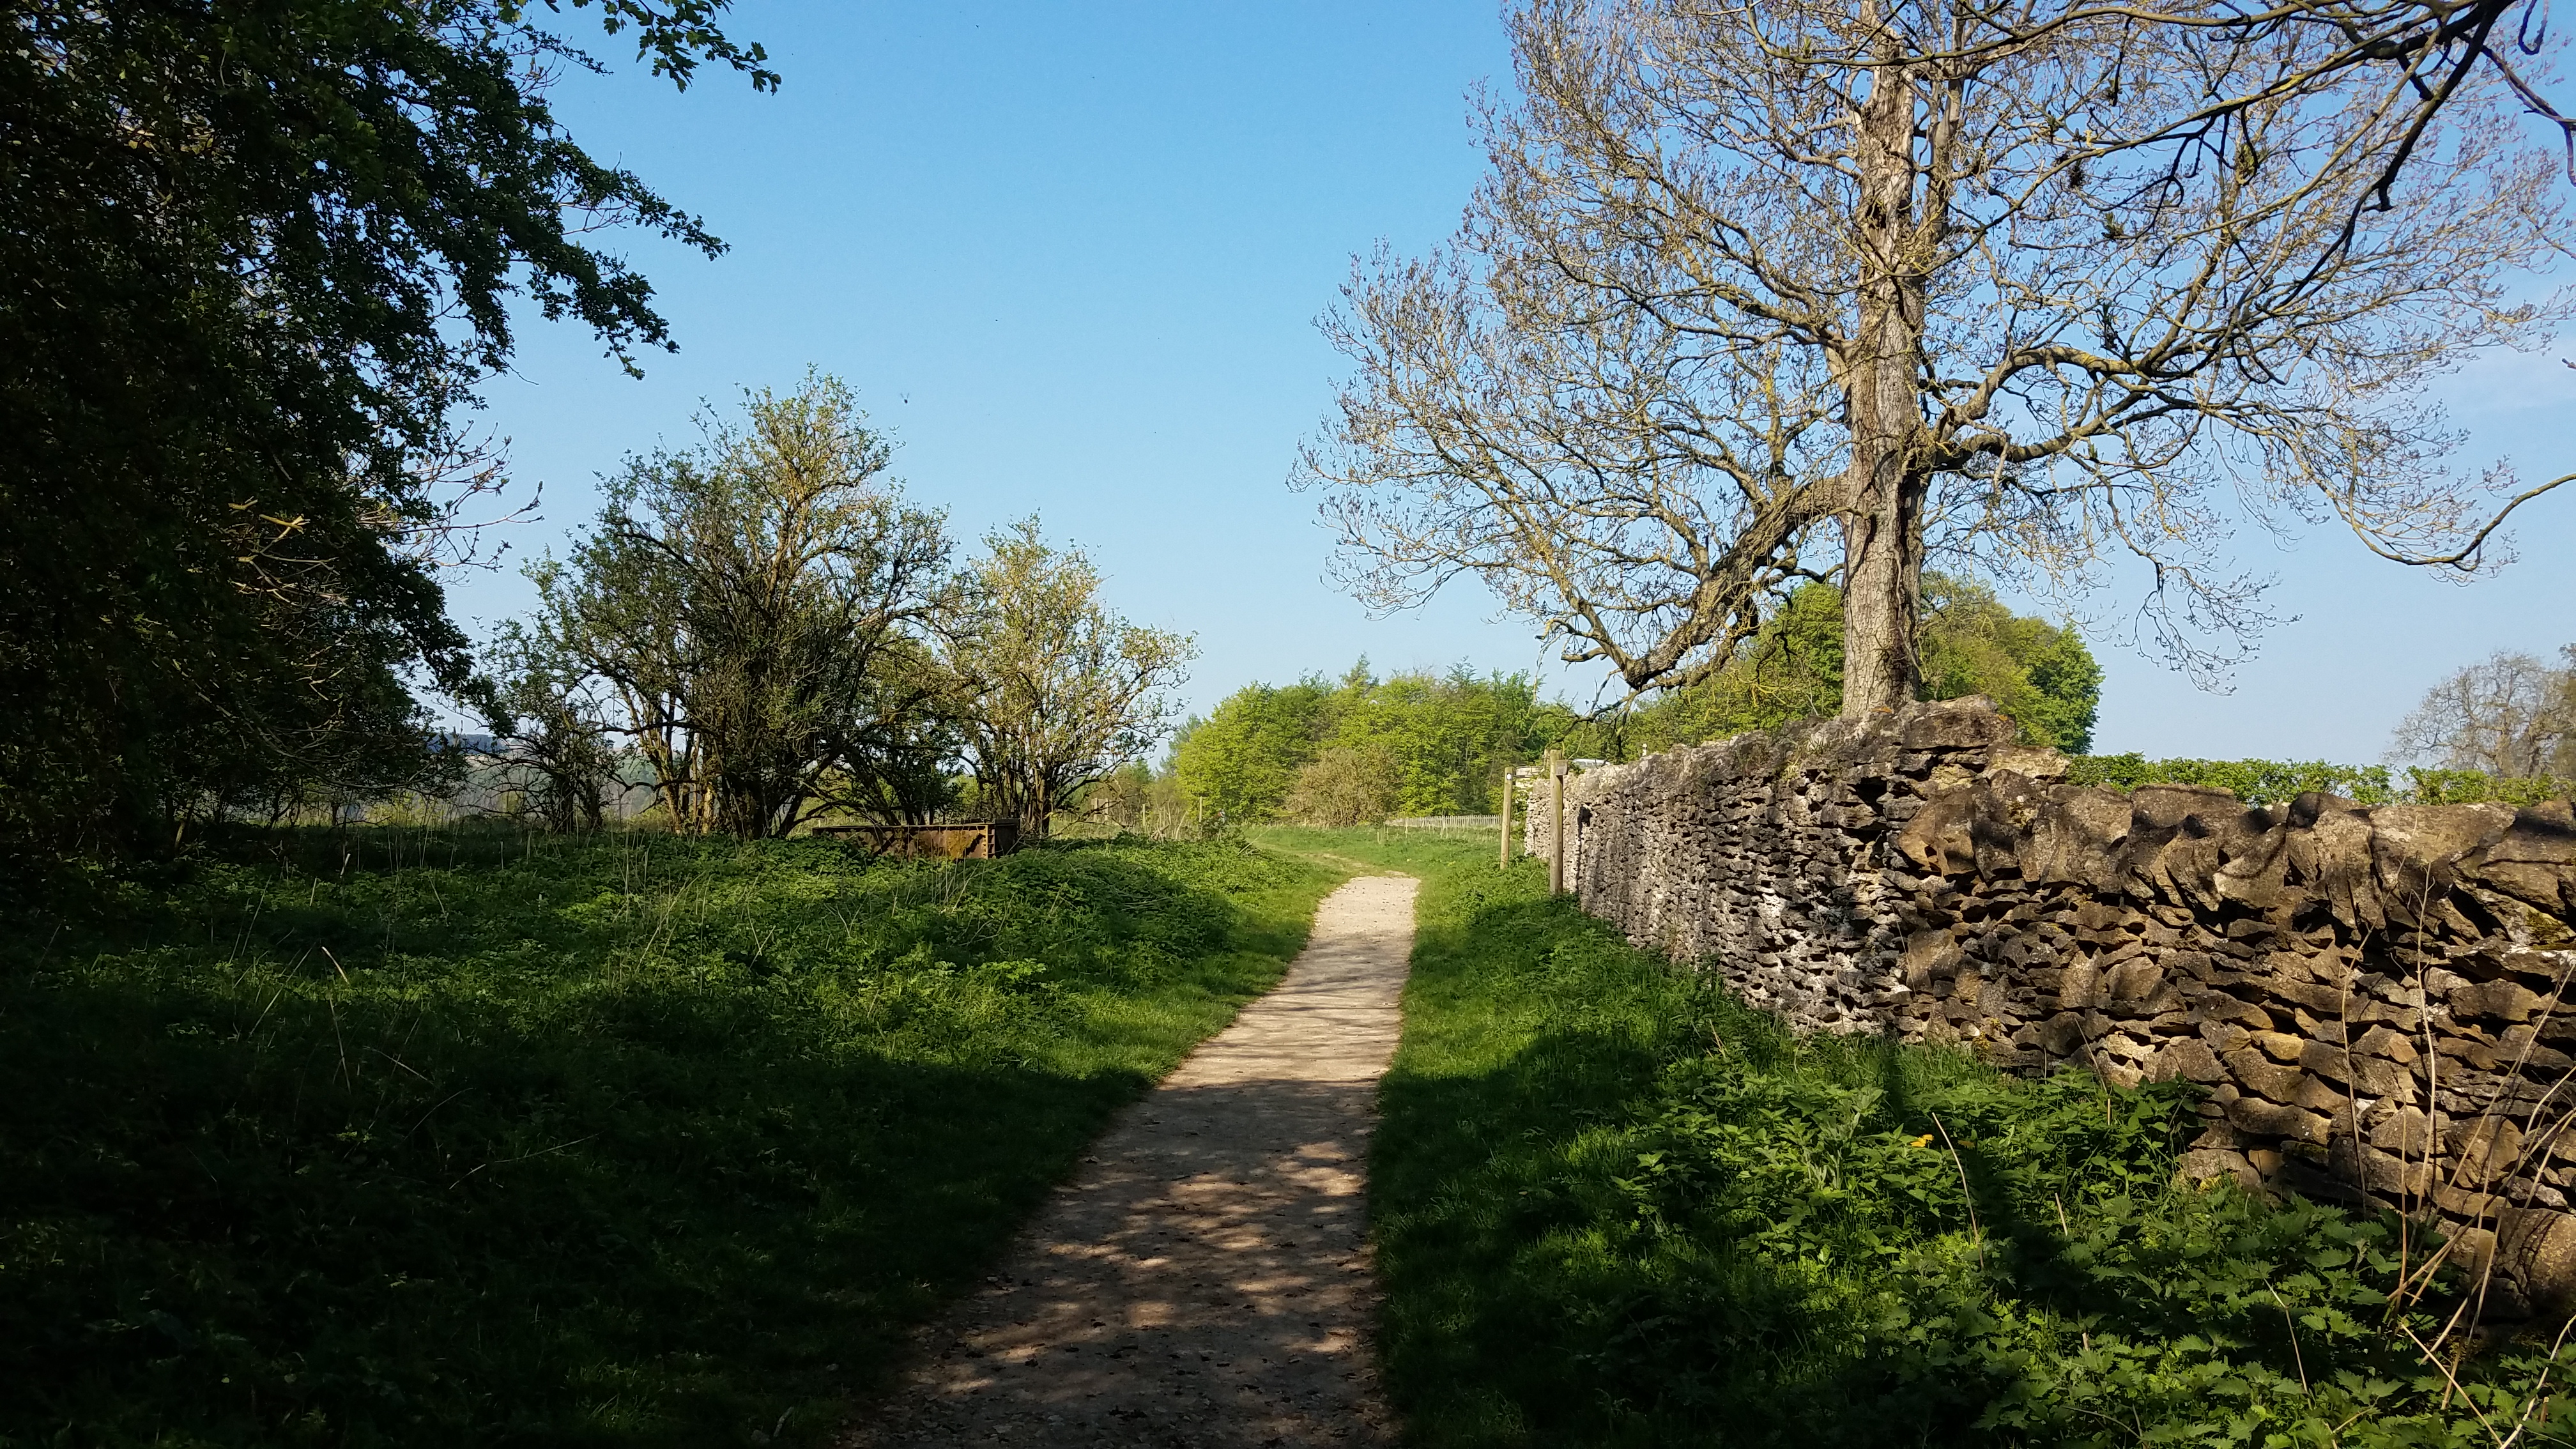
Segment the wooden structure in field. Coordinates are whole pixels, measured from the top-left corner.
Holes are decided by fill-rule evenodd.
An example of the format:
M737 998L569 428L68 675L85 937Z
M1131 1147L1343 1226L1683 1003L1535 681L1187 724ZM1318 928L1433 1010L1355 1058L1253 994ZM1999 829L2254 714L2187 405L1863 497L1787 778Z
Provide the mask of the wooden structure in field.
M1015 819L989 822L964 822L922 825L840 825L815 827L812 834L865 845L873 854L907 858L954 860L996 858L1016 850L1020 825Z

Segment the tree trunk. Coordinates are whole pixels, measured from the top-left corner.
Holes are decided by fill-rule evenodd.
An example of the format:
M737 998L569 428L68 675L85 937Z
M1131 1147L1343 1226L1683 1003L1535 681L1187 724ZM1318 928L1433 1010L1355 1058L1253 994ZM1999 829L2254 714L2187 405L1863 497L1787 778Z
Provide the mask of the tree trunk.
M1857 199L1858 291L1853 343L1842 367L1851 441L1841 521L1845 547L1842 717L1860 718L1892 709L1912 698L1920 675L1914 648L1922 556L1922 514L1928 487L1919 392L1924 305L1924 238L1914 221L1916 80L1906 69L1885 64L1873 71L1870 94L1859 109L1857 136L1861 182ZM1863 8L1864 23L1876 23L1881 12L1874 1ZM1894 57L1891 40L1878 47L1882 58Z

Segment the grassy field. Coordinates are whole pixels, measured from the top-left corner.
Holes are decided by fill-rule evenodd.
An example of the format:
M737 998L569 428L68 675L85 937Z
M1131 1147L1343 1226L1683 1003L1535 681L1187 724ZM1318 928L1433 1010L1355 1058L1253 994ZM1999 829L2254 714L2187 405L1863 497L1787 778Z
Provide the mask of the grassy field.
M1337 871L1228 842L1059 845L990 863L866 865L834 844L711 844L636 833L581 840L377 828L230 839L162 883L123 882L77 918L11 925L0 966L0 1445L745 1444L816 1441L889 1368L906 1328L967 1282L1108 1117L1277 976Z
M2555 1388L2576 1372L2576 1354L2527 1335L2468 1336L2449 1318L2462 1284L2426 1267L2428 1239L2389 1220L2174 1182L2175 1152L2197 1128L2188 1087L2113 1092L2082 1072L2034 1082L2000 1076L1961 1052L1789 1033L1699 977L1673 970L1546 893L1537 862L1497 869L1490 843L1364 830L1269 833L1269 845L1344 866L1381 863L1425 878L1402 1046L1384 1088L1371 1179L1387 1382L1418 1446L1798 1445L2494 1445L2571 1442L2576 1410Z

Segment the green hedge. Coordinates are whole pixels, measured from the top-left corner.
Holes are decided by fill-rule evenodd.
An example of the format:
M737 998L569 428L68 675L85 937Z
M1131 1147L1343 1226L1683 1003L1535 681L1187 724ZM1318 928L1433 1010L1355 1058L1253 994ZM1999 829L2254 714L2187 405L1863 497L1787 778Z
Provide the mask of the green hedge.
M2125 789L2152 784L2182 784L2227 789L2250 804L2278 804L2311 789L2335 794L2366 804L2449 804L2491 802L2525 805L2576 797L2576 781L2556 777L2502 778L2475 771L2407 767L2401 773L2384 766L2349 766L2320 761L2149 759L2134 753L2072 757L2068 782Z

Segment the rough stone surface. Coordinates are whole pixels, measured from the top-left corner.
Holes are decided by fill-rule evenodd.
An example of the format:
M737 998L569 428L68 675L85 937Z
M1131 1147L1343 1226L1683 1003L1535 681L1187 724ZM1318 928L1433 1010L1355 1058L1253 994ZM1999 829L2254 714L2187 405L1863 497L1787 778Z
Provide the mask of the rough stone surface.
M2365 807L2321 792L2256 808L2223 791L2166 785L2125 792L2067 786L2063 757L2010 744L2014 731L1982 698L1915 705L1881 719L1738 737L1581 773L1568 783L1569 882L1585 906L1640 944L1723 973L1746 998L1802 1027L1961 1043L2007 1068L2036 1073L2075 1063L2122 1084L2178 1074L2211 1085L2206 1130L2183 1166L2446 1219L2464 1242L2495 1244L2508 1304L2576 1304L2576 1135L2575 1022L2565 995L2576 966L2576 812L2569 804ZM1530 849L1545 850L1545 809L1531 811Z
M862 1414L844 1444L889 1449L988 1443L1193 1449L1392 1444L1392 1422L1377 1391L1369 1333L1376 1305L1366 1239L1364 1170L1377 1084L1397 1045L1398 999L1410 954L1416 881L1406 877L1361 877L1323 902L1308 945L1277 988L1254 1003L1116 1123L1020 1241L988 1285L928 1334L921 1359L896 1395Z

